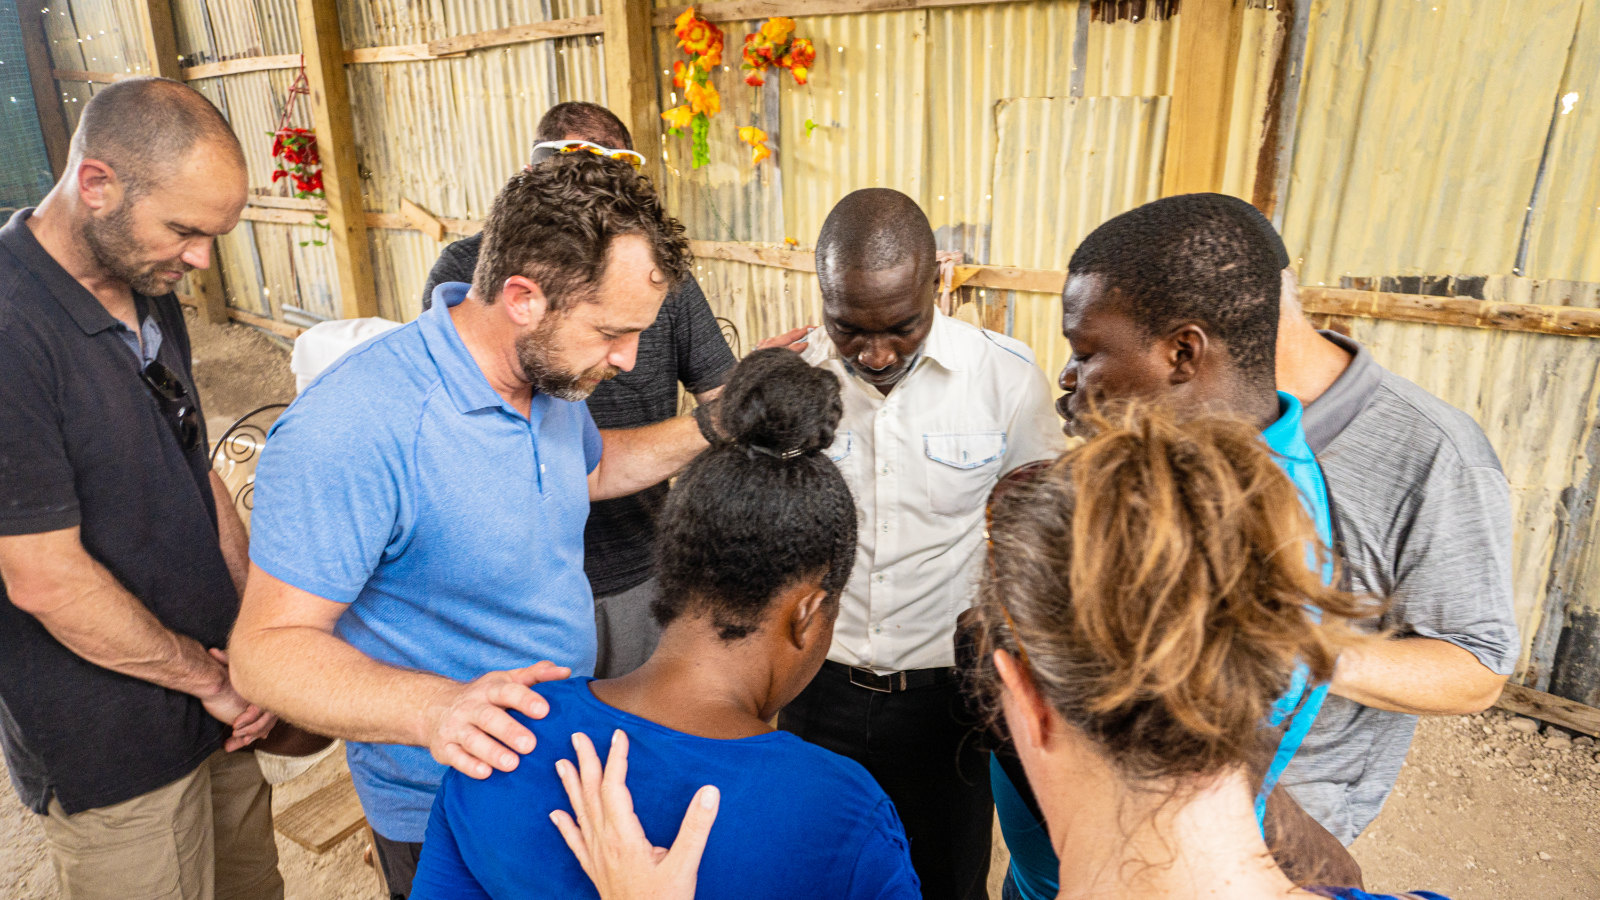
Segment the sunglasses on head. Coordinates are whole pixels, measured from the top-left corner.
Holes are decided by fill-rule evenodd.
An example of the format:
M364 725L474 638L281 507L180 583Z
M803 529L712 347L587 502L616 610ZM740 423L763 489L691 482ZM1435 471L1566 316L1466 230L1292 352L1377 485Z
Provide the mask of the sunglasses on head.
M610 148L584 140L561 140L540 142L534 146L531 157L530 166L539 164L562 154L586 151L607 158L626 162L636 170L640 169L645 161L642 155L632 150Z
M161 413L172 429L182 449L187 452L198 447L200 434L198 411L182 381L169 369L158 361L152 359L140 372L141 379L156 400Z

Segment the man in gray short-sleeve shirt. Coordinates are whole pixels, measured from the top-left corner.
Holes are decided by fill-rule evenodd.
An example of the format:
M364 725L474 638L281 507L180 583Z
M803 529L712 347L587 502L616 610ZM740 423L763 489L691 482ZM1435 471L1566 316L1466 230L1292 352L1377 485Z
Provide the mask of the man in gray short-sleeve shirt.
M1337 547L1349 589L1387 599L1390 604L1378 625L1394 635L1375 649L1341 655L1325 706L1282 782L1302 807L1348 845L1376 818L1405 760L1419 715L1468 714L1491 706L1518 658L1520 644L1512 606L1511 522L1508 484L1495 453L1480 427L1467 415L1379 365L1365 348L1340 334L1313 331L1300 309L1291 275L1286 274L1278 359L1278 386L1303 400L1305 433L1326 477Z

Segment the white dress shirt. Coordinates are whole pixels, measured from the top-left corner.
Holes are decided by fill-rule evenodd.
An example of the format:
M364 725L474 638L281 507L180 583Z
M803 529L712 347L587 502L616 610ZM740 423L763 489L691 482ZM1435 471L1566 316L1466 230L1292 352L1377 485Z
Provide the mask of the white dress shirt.
M1027 346L1018 341L938 313L914 368L886 395L850 374L823 328L813 332L804 359L839 376L844 410L830 456L840 468L854 496L859 520L859 544L853 573L844 593L828 659L882 673L954 665L953 636L956 617L971 605L986 549L983 540L985 504L1000 476L1030 461L1056 457L1065 447L1045 376Z

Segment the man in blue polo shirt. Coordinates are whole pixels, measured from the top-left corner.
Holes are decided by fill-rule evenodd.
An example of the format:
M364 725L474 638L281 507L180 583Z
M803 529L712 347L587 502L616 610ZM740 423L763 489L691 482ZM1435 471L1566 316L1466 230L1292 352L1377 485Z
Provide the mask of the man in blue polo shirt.
M522 173L505 185L489 213L473 285L443 283L424 317L358 347L319 377L276 424L257 470L249 587L230 649L240 690L300 724L349 741L349 762L393 897L406 896L435 791L448 764L477 779L514 768L535 737L505 710L540 718L548 707L530 688L540 680L592 672L596 651L593 600L583 568L583 533L590 500L631 493L671 475L707 446L699 422L688 416L628 431L598 432L583 400L601 381L633 366L640 333L653 322L666 291L687 274L689 257L681 226L663 213L652 189L626 163L575 153Z
M1088 236L1073 254L1063 295L1063 332L1073 352L1061 375L1058 409L1070 433L1090 407L1134 397L1167 403L1177 409L1227 412L1257 424L1286 474L1299 488L1323 545L1332 545L1331 517L1322 471L1305 439L1300 401L1275 389L1275 357L1280 271L1287 262L1283 245L1265 218L1245 201L1219 194L1188 194L1156 201L1107 221ZM1012 858L1005 896L1033 900L1057 895L1057 863L1049 837L1015 757L1000 752L991 768L997 811ZM1258 799L1258 816L1263 813L1265 798L1313 721L1325 690L1299 685L1273 713L1286 728ZM1273 816L1300 827L1317 828L1280 795ZM1344 863L1332 836L1320 835L1319 848ZM1279 859L1292 868L1307 860Z

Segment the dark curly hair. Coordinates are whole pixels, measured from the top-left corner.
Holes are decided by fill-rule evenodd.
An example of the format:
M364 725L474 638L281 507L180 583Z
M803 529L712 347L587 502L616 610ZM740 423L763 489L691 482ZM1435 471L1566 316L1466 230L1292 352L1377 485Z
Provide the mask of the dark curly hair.
M483 227L483 240L473 279L474 291L484 303L493 303L506 279L519 274L532 279L543 289L552 311L565 309L577 302L591 300L603 276L612 240L621 235L640 235L650 243L656 267L671 287L688 275L691 259L682 225L664 212L651 183L625 163L588 153L567 154L512 177L497 196Z
M729 437L696 459L674 485L661 514L655 559L662 595L651 604L654 616L664 626L684 614L708 614L723 640L743 638L758 628L772 599L783 589L820 573L829 608L834 609L853 567L857 542L855 503L841 473L823 452L831 443L843 409L837 377L810 365L788 349L757 350L736 367L725 386L718 415L721 432Z

